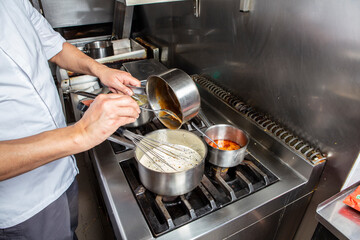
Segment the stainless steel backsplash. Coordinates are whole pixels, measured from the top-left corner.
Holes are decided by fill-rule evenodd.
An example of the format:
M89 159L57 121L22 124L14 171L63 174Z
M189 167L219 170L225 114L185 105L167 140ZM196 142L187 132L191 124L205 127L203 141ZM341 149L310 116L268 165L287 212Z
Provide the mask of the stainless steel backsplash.
M194 17L193 1L139 6L136 12L144 27L143 33L163 48L162 57L169 67L179 67L191 74L207 74L219 85L236 95L250 105L269 115L301 137L319 148L328 155L328 161L316 192L297 236L298 239L309 239L316 224L315 211L317 204L339 191L359 152L360 146L360 13L360 1L315 0L253 0L251 12L239 12L240 0L200 0L200 17Z
M35 8L39 10L48 20L52 27L56 28L60 28L74 26L79 26L83 25L105 23L112 22L113 18L114 6L115 1L111 0L63 0L59 1L55 0L31 0Z

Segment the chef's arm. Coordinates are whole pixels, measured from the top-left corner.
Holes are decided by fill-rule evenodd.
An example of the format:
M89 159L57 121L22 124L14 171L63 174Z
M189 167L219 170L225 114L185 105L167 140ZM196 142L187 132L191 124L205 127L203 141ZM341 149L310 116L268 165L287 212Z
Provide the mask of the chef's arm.
M129 73L115 69L110 68L96 61L82 52L74 46L69 43L65 42L63 45L63 49L56 55L49 60L62 68L75 72L94 76L98 77L104 85L108 86L110 90L116 93L124 93L128 95L132 95L134 93L127 87L123 84L127 84L135 86L140 86L140 82Z
M34 169L45 164L60 158L70 155L85 151L101 143L116 130L119 126L134 122L139 115L140 110L137 104L131 97L117 94L103 94L98 96L84 115L77 123L72 126L57 129L40 133L36 135L14 140L0 141L0 181L8 179Z

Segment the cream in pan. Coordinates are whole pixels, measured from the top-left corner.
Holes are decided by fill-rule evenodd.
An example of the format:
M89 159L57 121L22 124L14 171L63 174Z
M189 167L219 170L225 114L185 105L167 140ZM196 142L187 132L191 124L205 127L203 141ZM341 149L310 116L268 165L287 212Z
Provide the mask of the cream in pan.
M155 171L166 172L178 172L190 169L200 163L202 159L200 155L194 150L188 147L181 145L176 145L176 147L169 147L165 145L161 145L149 151L148 151L141 157L140 162L143 166Z

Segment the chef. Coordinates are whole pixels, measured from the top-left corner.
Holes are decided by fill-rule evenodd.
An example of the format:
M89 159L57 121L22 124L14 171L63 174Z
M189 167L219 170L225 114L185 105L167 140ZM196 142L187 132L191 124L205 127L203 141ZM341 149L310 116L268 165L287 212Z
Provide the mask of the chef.
M136 103L129 95L133 94L124 84L140 86L140 82L129 74L119 70L111 69L95 61L64 40L32 6L28 0L0 0L0 167L0 239L76 239L75 230L77 223L77 185L75 177L79 172L73 155L87 150L101 143L119 127L135 121L141 111ZM100 95L95 100L79 122L72 126L66 126L59 97L48 64L48 60L70 71L96 76L115 94Z

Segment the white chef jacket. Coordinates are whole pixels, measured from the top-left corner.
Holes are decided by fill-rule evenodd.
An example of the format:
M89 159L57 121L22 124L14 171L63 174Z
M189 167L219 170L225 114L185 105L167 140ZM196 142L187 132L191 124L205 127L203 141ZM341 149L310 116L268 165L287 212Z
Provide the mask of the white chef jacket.
M62 50L62 45L65 41L31 5L28 0L0 0L0 141L21 138L37 134L46 131L67 126L66 125L58 93L47 61ZM71 184L78 172L74 156L70 156L57 160L15 177L0 182L0 228L7 228L18 224L35 215L63 194Z

